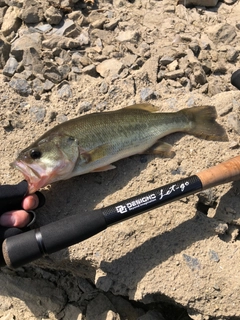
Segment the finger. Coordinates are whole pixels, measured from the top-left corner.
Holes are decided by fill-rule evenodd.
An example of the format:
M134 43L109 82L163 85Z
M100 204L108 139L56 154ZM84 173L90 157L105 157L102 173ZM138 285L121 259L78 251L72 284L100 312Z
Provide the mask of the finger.
M10 211L5 213L0 216L0 225L7 227L15 227L22 228L24 227L30 222L31 218L31 217L26 211L22 210L13 210L15 211Z
M22 203L22 206L24 210L29 210L37 208L39 204L39 199L37 195L35 194L31 194L33 195L30 195L25 198L24 199Z

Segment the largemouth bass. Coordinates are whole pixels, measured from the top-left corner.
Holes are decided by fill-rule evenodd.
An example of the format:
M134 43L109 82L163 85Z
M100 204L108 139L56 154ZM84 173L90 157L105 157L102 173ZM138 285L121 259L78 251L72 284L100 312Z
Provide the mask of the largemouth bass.
M44 134L27 148L20 152L19 156L11 165L22 172L29 185L29 193L33 193L40 188L56 181L63 180L90 172L102 171L114 168L111 164L123 158L146 152L150 149L152 153L156 154L169 151L171 147L169 144L159 141L162 137L175 132L184 132L207 140L224 141L228 140L225 130L215 120L217 116L215 108L211 106L203 106L188 108L172 113L157 113L156 107L148 104L138 104L115 111L89 114L65 122L56 126Z

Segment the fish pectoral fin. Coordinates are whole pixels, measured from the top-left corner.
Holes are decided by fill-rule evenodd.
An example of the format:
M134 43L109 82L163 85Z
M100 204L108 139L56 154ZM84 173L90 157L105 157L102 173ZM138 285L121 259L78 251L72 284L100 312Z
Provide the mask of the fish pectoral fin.
M124 109L142 110L154 113L160 110L155 106L151 105L153 104L144 103L142 104L137 104L125 107Z
M172 152L172 145L162 141L159 141L151 147L142 153L145 154L152 154L159 155L163 157L173 157L175 154L173 150Z
M111 170L116 168L116 166L109 164L111 165L108 165L101 167L95 169L90 172L101 172Z
M109 148L110 147L106 144L102 144L104 145L98 146L98 147L88 151L85 150L80 148L79 150L80 158L81 158L86 162L84 163L89 163L95 161L96 161L106 156Z

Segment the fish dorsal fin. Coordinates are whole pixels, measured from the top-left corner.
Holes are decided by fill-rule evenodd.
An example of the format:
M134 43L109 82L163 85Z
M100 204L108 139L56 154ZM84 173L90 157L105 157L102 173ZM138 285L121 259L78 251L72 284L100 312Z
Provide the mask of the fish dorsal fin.
M142 110L154 113L155 112L159 111L159 109L155 106L151 105L153 104L146 103L142 103L144 104L137 104L125 107L124 109L140 110Z

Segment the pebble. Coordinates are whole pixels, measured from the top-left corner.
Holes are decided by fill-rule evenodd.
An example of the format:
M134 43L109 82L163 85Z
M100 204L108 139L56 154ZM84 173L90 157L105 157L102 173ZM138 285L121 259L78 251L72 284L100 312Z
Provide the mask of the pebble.
M58 93L59 98L63 99L64 100L69 100L67 99L72 98L72 91L70 85L67 83L62 83L62 84L58 86L57 95Z
M156 94L152 88L143 88L142 90L141 88L140 97L142 101L147 101L151 99L155 99L157 98Z
M172 71L169 72L166 72L164 76L165 79L170 79L175 80L184 76L184 70L180 69Z
M18 66L18 62L17 61L14 57L10 57L6 63L3 69L3 74L6 76L12 77L16 71Z
M29 112L31 116L33 121L36 122L42 122L44 120L46 113L46 109L44 107L40 106L32 106L31 108L30 106Z
M137 42L139 38L139 32L130 30L126 30L128 31L121 31L117 37L116 38L117 41L122 42Z
M45 11L44 15L46 19L47 22L51 25L55 25L59 24L62 19L63 15L62 13L59 9L52 6L51 6Z
M9 6L3 18L1 29L2 34L6 37L10 35L13 32L17 32L17 31L21 25L21 20L19 17L20 9L16 7L11 6L10 8Z
M95 77L97 76L96 67L94 64L91 64L83 68L82 69L82 73L88 74L89 75Z
M165 66L170 64L174 61L174 57L167 56L163 56L160 60L161 65Z
M111 77L120 74L120 73L123 69L124 66L122 62L116 59L112 58L113 59L107 59L102 62L96 66L96 71L104 78Z
M28 80L22 79L12 79L9 83L10 87L12 87L15 91L21 95L26 96L31 95L32 93L32 89L27 81Z

